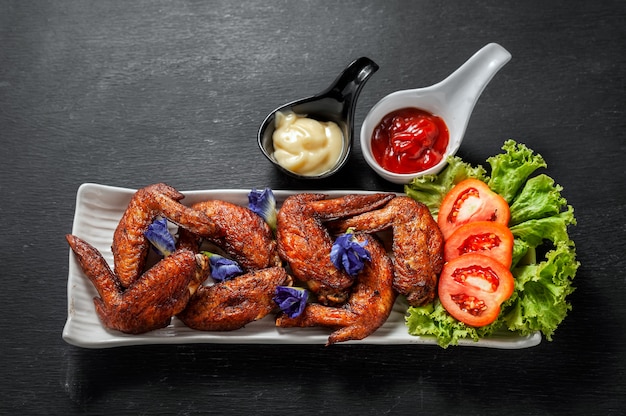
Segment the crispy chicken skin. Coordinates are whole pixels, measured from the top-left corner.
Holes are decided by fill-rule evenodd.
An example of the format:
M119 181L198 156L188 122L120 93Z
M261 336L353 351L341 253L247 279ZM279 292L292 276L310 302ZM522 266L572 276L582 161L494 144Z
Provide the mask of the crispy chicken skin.
M211 286L200 286L185 308L177 317L187 326L193 329L208 331L227 331L239 329L249 323L262 318L269 314L276 306L273 300L277 286L292 284L291 278L282 267L271 267L239 276L233 279L217 283Z
M268 225L263 219L248 208L218 200L208 200L192 205L192 209L199 211L212 220L218 232L212 234L202 235L225 251L247 271L281 265L281 261L278 256L277 245L272 232Z
M345 197L329 199L323 194L303 193L287 197L277 215L277 233L278 251L281 258L289 264L294 277L306 283L311 292L316 294L320 303L333 305L344 303L348 297L354 278L336 268L331 261L330 256L332 239L321 221L336 218L340 218L365 212L378 208L394 198L394 194L378 194L350 195Z
M144 235L150 225L157 216L162 215L172 222L184 227L197 234L210 235L217 235L218 231L213 221L203 213L187 207L178 202L185 197L180 192L168 185L161 183L148 186L137 191L133 196L114 232L112 247L114 262L114 270L123 287L128 287L139 278L144 269L148 249L150 244Z
M386 320L391 312L397 293L392 289L393 275L393 265L384 248L375 237L366 234L356 233L355 237L359 242L367 241L366 247L371 256L371 262L366 262L364 269L358 274L354 289L346 305L342 307L327 306L315 303L308 304L302 314L296 318L290 318L284 314L277 316L276 325L280 327L301 327L322 326L336 329L328 338L327 345L350 340L361 340L375 332Z
M96 288L98 295L93 300L98 317L106 328L132 334L139 334L168 326L174 315L189 328L205 331L230 331L238 329L277 310L274 298L277 286L291 286L296 278L314 294L300 317L292 318L280 312L275 325L283 328L320 326L332 329L326 345L365 338L380 328L388 318L398 294L405 295L410 305L425 305L434 299L438 276L443 266L443 240L441 232L426 206L409 198L389 193L353 194L333 199L322 193L299 193L287 198L278 212L276 236L262 218L247 208L219 200L202 201L190 206L182 205L183 194L161 182L138 190L132 197L114 233L112 247L114 265L112 269L95 247L77 237L69 234L65 237L85 274ZM372 258L355 278L334 266L330 257L334 236L344 232L349 228L355 229L354 239L365 243ZM152 222L160 216L179 226L176 250L146 270L147 252L150 245L144 234ZM233 279L211 285L203 285L210 272L209 257L199 253L203 242L217 247L241 266L246 273ZM374 233L388 228L392 230L392 257Z
M81 267L100 295L94 298L94 302L97 314L104 326L108 328L131 334L139 334L168 326L172 317L184 309L191 296L208 274L209 264L206 256L195 254L188 250L178 250L155 265L127 288L124 288L101 255L94 247L74 235L67 235L66 238Z
M401 294L405 295L410 305L419 306L427 304L433 301L436 292L437 280L443 266L443 238L440 230L426 206L408 197L400 196L391 201L383 208L343 220L338 220L328 226L337 234L349 228L353 228L360 231L375 232L391 227L393 231L394 276L394 288Z

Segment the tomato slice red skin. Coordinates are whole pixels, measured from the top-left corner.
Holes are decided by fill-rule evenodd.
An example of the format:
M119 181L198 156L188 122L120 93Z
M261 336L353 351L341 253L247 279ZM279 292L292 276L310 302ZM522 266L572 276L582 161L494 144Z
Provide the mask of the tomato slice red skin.
M483 182L477 179L470 178L460 182L449 191L444 198L440 207L437 221L446 241L458 227L470 222L481 221L493 221L504 225L508 225L510 218L510 210L508 204L501 196L494 192Z
M453 232L445 243L444 248L444 261L448 262L461 255L474 252L489 256L497 260L507 268L511 268L514 238L509 228L503 224L491 221L477 221L464 224L458 228Z
M452 317L472 327L479 327L487 325L496 320L501 310L501 304L512 295L514 288L514 279L509 269L496 260L483 254L475 253L469 253L458 257L446 263L441 273L438 285L438 296L443 306ZM473 313L462 307L476 303L484 310ZM480 279L480 273L475 273L474 270L480 270L492 278L491 280ZM458 275L469 276L467 280L460 279ZM471 284L474 282L480 282L480 284ZM466 274L461 272L468 270ZM466 302L462 302L465 298Z

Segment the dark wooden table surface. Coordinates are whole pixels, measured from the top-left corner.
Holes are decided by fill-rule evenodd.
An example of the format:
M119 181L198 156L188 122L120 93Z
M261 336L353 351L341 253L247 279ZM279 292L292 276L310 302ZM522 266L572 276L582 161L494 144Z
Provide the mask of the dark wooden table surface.
M242 1L0 1L0 216L5 231L1 239L0 340L2 363L0 414L451 414L614 415L626 413L626 221L625 118L626 62L626 7L623 1L438 2L378 1ZM485 44L497 41L514 56L489 84L476 107L459 155L474 163L482 163L512 137L545 156L549 174L564 187L563 194L574 207L578 225L571 231L581 263L570 313L551 341L522 351L462 347L345 345L335 347L280 345L160 345L87 350L64 343L60 334L67 317L68 248L63 235L71 231L78 186L86 182L136 188L163 180L182 190L228 188L403 190L377 177L364 163L358 143L346 168L337 176L315 183L286 178L263 158L256 144L256 130L268 112L282 103L321 91L353 59L367 55L381 66L360 95L356 115L357 131L372 104L394 90L431 85L445 77Z

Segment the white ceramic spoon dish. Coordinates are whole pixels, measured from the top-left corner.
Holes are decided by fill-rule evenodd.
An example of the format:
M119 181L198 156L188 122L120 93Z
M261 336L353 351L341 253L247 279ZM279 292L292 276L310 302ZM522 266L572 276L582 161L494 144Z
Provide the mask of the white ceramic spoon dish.
M360 140L362 151L366 161L371 168L382 177L394 183L405 184L415 177L430 174L435 174L442 170L446 163L446 158L456 153L462 141L474 107L486 86L497 72L511 59L511 54L501 46L495 43L490 43L476 53L452 74L442 81L430 87L397 91L382 98L368 113L362 125ZM371 139L373 130L388 113L407 107L419 108L442 118L448 127L449 135L449 141L447 149L442 160L432 168L416 173L401 174L388 171L377 163L372 153Z

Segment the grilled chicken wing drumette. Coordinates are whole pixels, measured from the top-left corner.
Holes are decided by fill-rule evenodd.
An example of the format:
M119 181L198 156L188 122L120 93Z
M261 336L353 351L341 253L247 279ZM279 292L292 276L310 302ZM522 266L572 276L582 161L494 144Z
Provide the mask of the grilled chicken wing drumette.
M279 254L289 265L294 277L306 283L309 289L318 296L318 301L324 304L339 304L345 302L354 279L346 273L337 269L330 260L332 239L321 221L336 218L340 218L365 212L378 208L394 198L394 194L376 194L350 195L339 198L329 199L323 194L302 193L287 197L277 215L277 238Z
M212 331L226 331L238 329L253 321L263 318L273 310L276 306L273 300L277 285L291 285L291 278L282 267L273 267L255 271L209 286L200 286L185 308L177 317L187 326L193 329Z
M308 304L302 314L296 318L290 318L282 313L276 320L276 325L280 327L301 327L322 326L336 329L328 338L327 345L350 340L358 340L363 339L377 330L386 320L391 312L397 293L392 289L393 273L393 265L384 248L375 237L365 234L355 233L354 238L360 242L367 241L366 247L371 257L371 262L366 262L364 269L358 274L354 289L346 305L342 307L335 307L316 304Z
M215 225L217 232L212 233L199 235L214 243L225 251L246 270L257 270L280 265L281 261L278 255L276 242L270 228L263 218L247 208L220 200L209 200L194 204L191 208L207 216Z
M203 213L185 206L178 202L185 196L172 187L162 183L147 186L137 191L133 196L114 232L112 248L114 263L114 270L123 287L129 287L143 272L146 260L146 255L150 244L144 234L150 225L157 216L162 215L172 222L184 227L197 234L218 236L219 232L213 221Z
M170 323L172 317L184 309L191 296L208 274L209 264L207 257L203 255L197 255L188 250L178 250L155 265L127 288L123 286L101 255L94 247L74 235L67 235L66 238L81 267L98 292L99 297L93 298L97 314L105 327L132 334L138 334L165 327Z
M443 266L443 238L441 232L431 214L426 206L408 197L402 196L394 199L381 209L365 213L348 219L336 221L329 225L333 232L339 233L351 228L359 231L376 232L391 227L393 231L394 276L394 288L401 294L405 295L410 305L419 306L432 302L436 291L438 276Z

